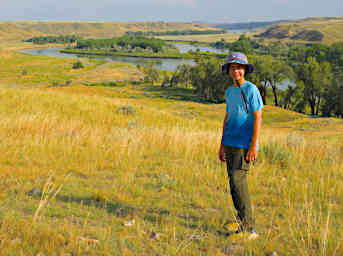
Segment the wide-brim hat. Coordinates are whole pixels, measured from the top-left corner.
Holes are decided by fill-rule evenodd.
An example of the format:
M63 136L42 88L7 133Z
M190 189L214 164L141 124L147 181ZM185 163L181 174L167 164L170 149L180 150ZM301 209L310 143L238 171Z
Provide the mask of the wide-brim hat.
M253 72L253 68L252 64L249 64L247 59L246 55L240 52L235 52L231 54L230 54L227 59L225 64L222 67L222 72L227 73L229 72L230 65L233 63L237 63L245 66L246 74L252 73Z

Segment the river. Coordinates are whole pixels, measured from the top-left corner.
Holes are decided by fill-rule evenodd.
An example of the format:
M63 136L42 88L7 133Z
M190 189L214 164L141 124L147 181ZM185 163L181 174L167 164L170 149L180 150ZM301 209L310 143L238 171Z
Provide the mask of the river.
M154 68L162 70L174 72L177 69L178 65L185 64L194 65L194 61L187 59L172 59L164 58L158 59L154 58L136 57L112 56L83 55L71 54L61 53L60 50L64 48L61 47L55 47L57 48L52 48L32 49L20 51L23 53L35 55L55 57L72 58L82 58L87 57L93 59L108 61L113 61L125 63L129 63L135 65L146 65L153 64ZM179 49L181 53L185 53L191 50L195 52L198 48L200 52L206 52L206 51L218 53L223 51L214 48L202 46L196 46L185 44L180 44L178 43L174 45Z

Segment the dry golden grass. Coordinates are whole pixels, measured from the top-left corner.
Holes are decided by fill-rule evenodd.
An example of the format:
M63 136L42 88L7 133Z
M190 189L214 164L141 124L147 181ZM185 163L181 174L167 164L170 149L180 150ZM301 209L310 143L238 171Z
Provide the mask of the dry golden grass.
M228 42L233 42L237 40L239 38L240 34L236 33L226 33L224 34L204 35L188 35L168 36L156 36L156 38L159 38L165 40L176 40L189 41L193 41L209 43L219 41L222 39L223 39Z
M0 92L0 255L227 255L223 249L232 242L223 236L225 221L235 220L235 211L229 195L225 166L219 162L217 155L225 106L162 98L173 92L148 85L132 85L108 87L91 87L80 85L86 82L97 82L121 80L136 76L136 69L120 64L84 60L85 69L76 71L71 69L73 60L29 56L4 50L0 52L1 85ZM242 241L243 249L242 255L263 255L274 250L280 255L343 255L341 209L343 194L343 120L327 118L312 119L300 114L266 105L263 116L264 122L260 142L259 159L249 174L249 182L260 239L252 242ZM44 87L53 81L63 82L69 79L74 82L69 86ZM131 227L123 224L132 219L134 223ZM20 74L23 69L27 69L27 75ZM156 233L162 233L157 239Z
M149 255L157 253L165 255L200 255L204 250L211 255L225 255L223 249L230 241L217 234L225 221L234 219L234 210L228 195L225 167L216 159L224 105L208 105L155 98L129 98L143 92L134 87L110 88L88 88L84 86L72 86L43 89L0 89L2 118L0 122L1 136L0 159L2 187L1 248L5 255L25 250L26 255L35 255L40 252L51 255L65 253L100 255ZM253 168L249 177L258 229L261 234L261 240L246 244L246 253L253 252L258 256L273 250L283 255L340 255L343 249L340 240L341 218L339 205L343 194L342 165L343 144L341 130L343 121L334 119L316 119L312 121L298 114L286 113L274 107L266 107L265 120L270 114L277 120L281 120L288 127L280 128L280 121L264 126L261 138L260 161ZM35 188L42 190L48 179L53 186L52 194L63 184L61 191L45 203L37 215L37 208L41 203L40 195L28 195L29 191ZM308 120L313 125L328 121L332 127L318 126L319 131L307 128ZM117 110L124 106L132 106L136 112L129 116ZM131 227L123 226L124 221L135 219L135 224ZM163 234L159 240L151 238L155 231ZM122 90L127 90L128 94L124 97ZM192 112L193 117L182 114ZM335 136L325 138L328 133Z
M290 35L293 35L301 31L306 30L316 30L321 32L325 35L322 42L327 44L331 44L335 42L343 42L343 36L341 32L343 28L343 17L338 17L336 18L316 18L300 20L292 22L287 22L279 24L277 27L281 30L286 29L284 30L289 31ZM280 41L295 41L287 38Z
M35 36L58 35L67 35L76 34L85 37L111 37L120 36L129 31L152 31L156 32L161 31L188 30L202 30L213 29L206 26L200 25L193 23L169 22L83 22L61 21L62 22L54 21L47 22L29 21L19 21L15 22L0 22L0 40L15 42Z

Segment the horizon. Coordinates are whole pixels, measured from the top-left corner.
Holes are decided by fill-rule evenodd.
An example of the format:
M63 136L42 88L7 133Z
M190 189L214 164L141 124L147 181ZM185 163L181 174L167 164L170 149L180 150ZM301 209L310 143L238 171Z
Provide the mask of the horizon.
M209 23L231 23L264 22L284 20L294 20L303 19L307 17L340 17L343 12L343 1L339 0L331 0L329 4L322 1L312 1L309 5L307 0L264 0L259 2L248 0L239 4L231 0L218 0L210 2L203 0L147 0L143 2L138 0L128 0L124 2L116 0L98 0L97 2L86 0L74 0L70 1L62 0L57 4L51 0L12 0L2 4L2 13L0 21L77 21L82 22L86 21L91 22L143 22L147 21L154 22L160 21L171 22L193 22L195 21Z
M200 21L193 20L195 21L187 21L167 20L169 21L163 20L134 20L136 21L128 20L124 21L124 20L76 20L69 19L62 20L54 19L56 20L50 19L52 20L46 19L48 20L30 19L32 20L26 19L8 20L4 20L0 19L0 23L30 22L54 22L58 23L69 22L78 22L83 23L81 22L92 23L151 23L163 22L166 23L188 23L216 25L221 24L241 24L250 23L277 22L296 21L300 20L313 19L333 19L337 18L338 19L343 18L343 16L310 16L306 17L303 17L295 19L289 19L267 20L257 20L229 22L221 21L223 22L204 21L198 20Z

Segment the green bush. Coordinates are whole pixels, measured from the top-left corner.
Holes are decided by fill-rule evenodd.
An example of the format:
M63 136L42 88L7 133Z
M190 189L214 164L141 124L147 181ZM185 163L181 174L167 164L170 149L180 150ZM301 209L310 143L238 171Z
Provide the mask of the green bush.
M70 86L72 82L72 80L68 80L65 82L65 86Z
M84 68L84 66L81 61L78 61L74 63L73 64L72 68L75 69L79 69Z

